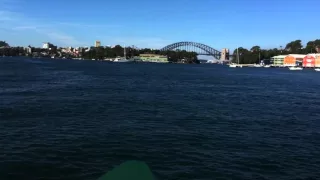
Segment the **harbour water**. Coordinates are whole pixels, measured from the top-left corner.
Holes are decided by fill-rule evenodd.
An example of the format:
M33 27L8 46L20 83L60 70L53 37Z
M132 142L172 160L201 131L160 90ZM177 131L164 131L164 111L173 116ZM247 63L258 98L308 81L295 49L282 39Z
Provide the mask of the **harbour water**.
M0 58L0 180L26 179L35 180L45 179L52 180L94 180L113 167L127 160L141 160L147 163L159 179L174 180L247 179L274 179L281 180L304 179L320 179L320 73L312 70L292 71L285 69L255 68L230 68L226 66L206 64L202 65L134 63L113 63L89 61L12 58Z

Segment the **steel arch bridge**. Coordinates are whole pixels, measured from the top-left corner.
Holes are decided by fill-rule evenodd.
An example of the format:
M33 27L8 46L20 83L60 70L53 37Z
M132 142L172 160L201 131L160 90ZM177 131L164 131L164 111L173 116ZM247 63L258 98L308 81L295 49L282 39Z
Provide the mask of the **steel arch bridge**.
M164 51L169 51L176 50L179 48L184 48L180 50L185 50L191 52L195 52L199 55L210 55L216 58L216 59L220 59L221 55L221 52L211 47L200 43L192 42L178 42L169 45L159 50Z

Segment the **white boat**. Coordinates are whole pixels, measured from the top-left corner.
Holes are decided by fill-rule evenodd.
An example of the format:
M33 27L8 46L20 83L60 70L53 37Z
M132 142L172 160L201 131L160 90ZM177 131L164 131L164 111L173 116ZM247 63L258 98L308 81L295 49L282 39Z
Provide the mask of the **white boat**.
M117 58L112 62L128 62L130 61L124 58Z
M238 47L237 49L237 64L233 63L229 64L229 67L232 68L238 68L236 67L242 68L242 66L243 65L239 64L239 56Z
M266 68L270 68L272 66L268 65L263 66Z
M303 68L301 67L289 67L289 70L303 70Z
M238 67L236 66L238 65L231 63L233 64L229 64L229 67L234 68Z
M262 67L262 65L258 64L254 64L254 67Z
M126 57L126 49L124 45L124 57L120 58L116 58L113 62L130 62L130 60L127 60Z
M320 68L315 68L315 71L320 71Z
M233 63L228 65L230 66L228 67L233 68L237 68L238 67L242 68L242 65Z

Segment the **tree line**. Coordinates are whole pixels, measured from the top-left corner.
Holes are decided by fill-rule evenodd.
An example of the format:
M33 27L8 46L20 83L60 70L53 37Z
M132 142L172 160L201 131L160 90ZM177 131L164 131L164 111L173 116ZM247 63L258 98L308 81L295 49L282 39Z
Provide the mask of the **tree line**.
M199 63L198 59L197 58L197 53L193 52L182 51L176 50L178 51L161 51L157 49L143 48L145 49L136 49L131 47L127 47L125 48L119 45L114 46L116 47L93 47L88 51L82 50L81 54L83 58L90 59L100 59L109 58L124 57L124 50L126 53L126 57L129 58L133 57L138 56L141 54L154 54L166 56L168 57L168 61L176 63L182 62L187 63Z
M285 47L280 46L279 48L269 49L263 49L259 46L258 45L254 46L250 49L247 49L242 47L238 48L239 56L239 63L242 64L251 64L258 63L261 61L259 60L269 59L274 56L280 55L293 54L303 54L316 53L320 53L320 39L317 39L313 41L309 41L305 46L302 45L302 41L300 40L295 40L288 43L287 43ZM236 63L237 63L237 49L235 49L232 56L232 61Z
M182 62L187 63L199 63L197 58L197 54L193 52L182 51L176 50L178 51L162 51L155 49L146 48L142 49L138 49L131 47L127 47L125 48L119 45L112 47L91 47L88 51L82 47L80 52L76 55L73 53L68 53L62 52L62 48L57 48L56 46L52 46L52 48L48 49L37 48L29 46L31 49L31 54L27 52L25 48L19 47L1 48L2 47L7 47L10 45L4 41L0 41L0 51L0 56L36 56L49 57L54 56L70 58L77 57L81 57L85 59L91 59L102 60L106 58L124 57L124 50L126 53L126 57L129 58L137 56L141 54L152 54L163 55L168 57L168 61L176 63Z

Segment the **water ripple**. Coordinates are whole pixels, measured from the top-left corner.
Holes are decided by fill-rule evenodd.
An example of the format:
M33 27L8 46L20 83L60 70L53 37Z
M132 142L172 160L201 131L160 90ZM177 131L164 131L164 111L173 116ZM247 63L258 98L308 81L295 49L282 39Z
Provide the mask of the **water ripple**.
M319 73L310 71L292 72L281 69L263 69L255 68L229 69L222 66L206 65L140 64L113 64L101 62L12 58L0 61L0 146L0 180L11 179L94 180L111 168L127 160L141 160L147 162L159 179L196 179L200 180L219 179L277 179L281 180L302 179L319 179L320 159L320 112Z

